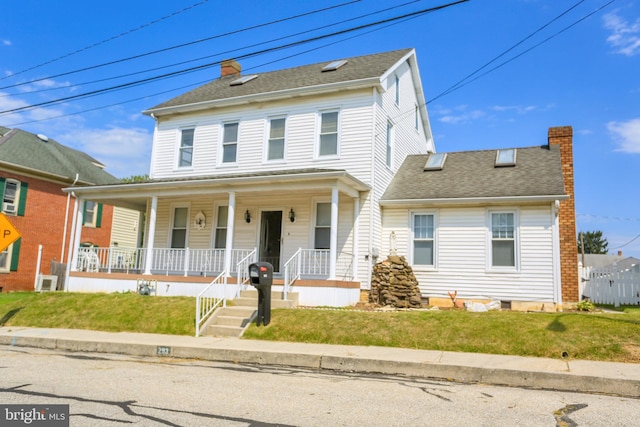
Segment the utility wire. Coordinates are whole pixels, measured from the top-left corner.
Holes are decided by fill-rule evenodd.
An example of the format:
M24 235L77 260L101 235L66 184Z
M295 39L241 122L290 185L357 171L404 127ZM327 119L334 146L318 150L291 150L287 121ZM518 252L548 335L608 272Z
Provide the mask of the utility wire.
M640 238L640 234L639 234L633 238L633 239L622 245L611 249L611 250L615 250L620 249L630 244L639 238Z
M443 96L461 88L498 69L524 55L568 30L612 4L617 0L612 0L607 3L560 30L538 43L527 49L515 56L503 62L481 74L472 79L462 83L460 83L469 77L469 76L450 88L436 96L428 100L427 103L428 104ZM480 69L471 74L472 75L481 70ZM487 64L481 68L481 69L486 67Z
M444 9L459 4L466 2L470 0L460 0L450 3L425 9L386 19L322 35L309 38L294 42L241 55L236 59L245 59L301 45L328 38L361 30L367 28L386 24L413 16L418 16ZM219 64L219 61L204 64L173 72L147 78L106 88L100 89L79 94L15 108L8 110L0 111L0 114L6 114L63 102L75 99L85 98L90 96L122 89L171 77L190 73L208 68Z
M227 36L232 35L283 22L341 7L357 2L362 0L352 0L347 2L336 5L315 10L260 24L224 33L193 41L156 50L108 62L61 73L11 85L0 87L0 90L16 87L41 81L78 73L136 59L200 43Z
M344 20L314 28L309 30L302 31L262 42L201 57L166 65L106 78L70 85L65 85L17 93L4 93L0 94L0 98L18 95L32 94L66 89L75 88L82 86L141 74L195 62L223 55L231 54L240 50L247 49L276 42L304 34L306 34L357 20L375 15L406 6L410 4L419 2L423 0L414 0L398 5ZM289 57L276 60L280 61ZM263 63L261 66L268 65Z
M71 56L109 42L116 39L148 27L197 7L207 2L209 0L204 0L197 3L193 4L178 11L174 12L162 17L116 35L71 52L31 67L8 75L0 78L0 81L12 77L28 72Z

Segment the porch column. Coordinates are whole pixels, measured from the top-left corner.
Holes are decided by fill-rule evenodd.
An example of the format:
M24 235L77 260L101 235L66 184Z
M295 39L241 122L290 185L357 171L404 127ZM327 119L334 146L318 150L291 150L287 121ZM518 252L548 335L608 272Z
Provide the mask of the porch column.
M235 197L235 192L230 192L229 195L228 209L227 228L227 232L225 246L225 259L224 268L228 278L231 274L232 249L234 230L235 206L236 202Z
M155 235L156 225L157 204L158 200L157 196L152 196L151 203L151 208L149 213L148 224L148 230L146 250L145 259L145 268L143 274L147 275L151 275L151 268L153 260L153 251Z
M353 267L352 277L355 282L358 278L358 263L359 255L358 251L359 245L359 219L360 201L359 197L354 199L354 208L353 231L353 259L352 263Z
M329 259L330 263L329 268L329 280L336 280L337 247L338 225L338 187L332 188L331 209L331 217L330 240L330 248Z
M74 234L72 244L73 249L73 253L68 261L71 265L71 271L77 271L78 256L78 252L81 239L82 229L83 224L84 220L84 200L77 197L75 206L76 212L74 216L76 220L72 230Z

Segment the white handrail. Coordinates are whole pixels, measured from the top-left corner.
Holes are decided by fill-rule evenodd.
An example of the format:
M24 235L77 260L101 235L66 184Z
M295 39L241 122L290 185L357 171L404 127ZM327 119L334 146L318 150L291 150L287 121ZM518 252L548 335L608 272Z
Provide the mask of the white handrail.
M246 289L246 285L248 284L249 280L248 268L250 263L256 261L257 248L255 248L237 263L237 288L236 295L238 298L242 289Z
M293 255L290 259L285 262L284 267L284 275L283 294L283 298L286 300L289 292L294 282L300 278L301 274L301 258L302 248L299 248Z
M196 319L195 321L196 337L200 336L200 328L202 324L208 317L221 303L223 307L226 307L227 281L227 276L226 271L224 271L219 275L206 287L199 293L196 299ZM222 297L216 297L215 295L205 296L208 292L213 291L215 286L223 283Z

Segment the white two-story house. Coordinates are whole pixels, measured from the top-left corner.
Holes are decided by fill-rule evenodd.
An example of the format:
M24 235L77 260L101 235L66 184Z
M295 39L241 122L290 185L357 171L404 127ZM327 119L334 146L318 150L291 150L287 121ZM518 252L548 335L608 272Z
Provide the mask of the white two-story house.
M399 167L408 155L435 152L415 51L406 49L256 74L242 74L240 64L232 60L222 62L220 76L209 83L145 111L156 123L148 182L76 188L72 189L79 200L93 200L136 209L146 214L143 248L80 249L71 268L69 290L130 290L140 276L157 280L159 295L195 295L218 274L242 282L248 262L265 261L272 263L277 286L295 286L301 305L349 305L358 301L360 290L369 288L371 266L382 258L383 239L380 200Z

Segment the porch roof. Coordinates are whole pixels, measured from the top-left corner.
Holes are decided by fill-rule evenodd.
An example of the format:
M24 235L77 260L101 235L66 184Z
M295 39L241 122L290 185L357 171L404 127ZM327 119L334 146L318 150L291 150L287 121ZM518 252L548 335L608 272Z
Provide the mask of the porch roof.
M338 190L352 197L358 197L360 192L371 190L369 186L343 170L309 168L305 169L282 170L248 173L207 176L154 179L145 182L102 185L86 187L69 187L62 190L66 192L73 192L80 197L113 205L126 207L143 211L146 207L147 200L152 196L165 197L209 194L213 192L226 193L233 192L244 193L253 192L294 191L332 188L336 186Z

